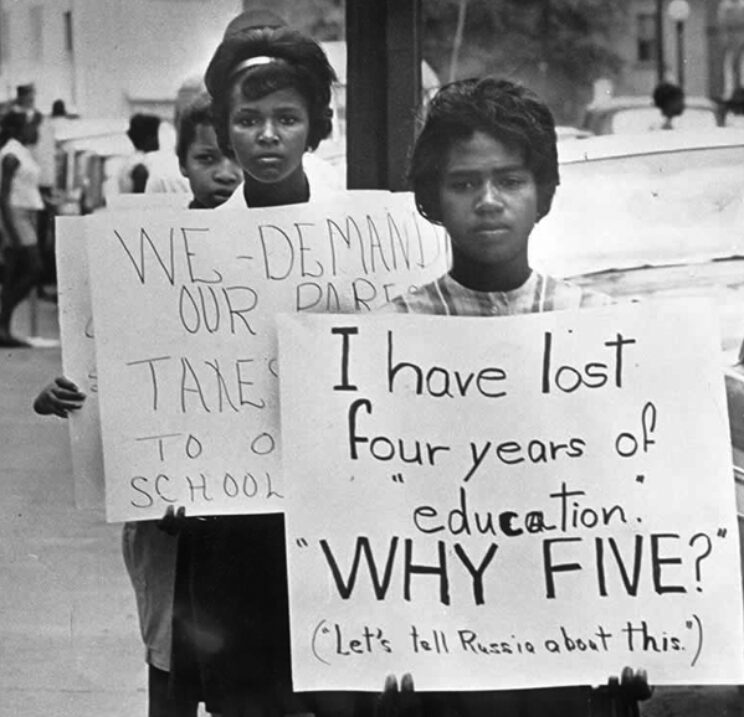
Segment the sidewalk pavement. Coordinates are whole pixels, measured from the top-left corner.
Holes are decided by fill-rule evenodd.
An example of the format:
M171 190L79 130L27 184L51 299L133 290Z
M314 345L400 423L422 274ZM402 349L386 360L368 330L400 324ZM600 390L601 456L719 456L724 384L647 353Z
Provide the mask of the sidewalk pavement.
M30 405L40 389L61 372L61 356L58 348L0 349L0 492L0 717L146 717L146 672L134 598L120 553L121 525L105 525L102 512L74 508L72 474L67 427L62 419L35 416ZM744 717L743 701L736 687L684 687L657 687L654 696L642 707L642 717ZM45 339L59 339L55 305L38 302L36 334ZM19 335L30 335L31 322L28 304L18 309L15 329Z
M62 419L35 416L30 404L42 387L61 372L60 352L58 348L0 349L0 456L0 651L0 717L144 717L146 713L146 673L134 599L120 554L121 525L106 525L100 511L74 509L68 427ZM37 335L49 340L58 338L55 305L39 301ZM29 304L18 308L13 326L20 336L31 334Z

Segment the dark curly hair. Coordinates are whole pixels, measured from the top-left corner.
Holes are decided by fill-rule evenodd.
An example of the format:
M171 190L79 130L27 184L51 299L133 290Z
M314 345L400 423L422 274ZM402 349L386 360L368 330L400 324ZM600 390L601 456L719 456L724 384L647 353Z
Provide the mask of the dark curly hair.
M533 93L525 87L510 81L491 77L461 80L443 86L430 102L422 129L415 143L410 160L409 176L419 212L430 221L440 224L442 220L439 195L441 177L449 151L454 142L470 138L476 130L488 134L512 150L520 153L527 169L533 174L537 186L538 200L538 220L548 214L559 179L555 126L553 117L547 106Z
M289 88L295 89L306 100L310 123L307 149L315 149L321 141L331 135L332 125L331 94L336 75L320 45L302 33L287 27L269 28L252 28L227 36L218 47L205 73L205 83L214 103L212 109L218 141L221 149L227 156L234 157L230 145L228 131L231 91L238 76L243 95L248 99L257 99L279 90ZM255 66L242 73L235 74L236 67L248 58L267 56L273 61Z

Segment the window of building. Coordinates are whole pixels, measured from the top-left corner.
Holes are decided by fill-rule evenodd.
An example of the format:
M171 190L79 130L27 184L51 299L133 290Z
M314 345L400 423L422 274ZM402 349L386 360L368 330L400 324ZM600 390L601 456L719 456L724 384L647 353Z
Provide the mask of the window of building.
M29 8L30 18L30 49L32 58L39 60L43 60L43 7L40 5L33 5Z
M654 62L656 59L658 45L656 15L653 13L643 13L637 15L637 46L636 59L640 62Z
M67 11L63 13L64 31L64 37L65 49L67 53L72 54L74 50L73 37L72 11Z

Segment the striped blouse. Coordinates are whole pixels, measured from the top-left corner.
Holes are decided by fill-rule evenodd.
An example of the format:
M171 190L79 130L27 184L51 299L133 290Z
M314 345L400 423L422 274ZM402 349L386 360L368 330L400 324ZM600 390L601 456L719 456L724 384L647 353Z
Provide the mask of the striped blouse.
M485 292L472 290L460 284L449 273L430 283L395 298L382 310L387 312L466 316L500 316L602 306L613 302L607 295L585 289L575 284L532 271L525 284L513 290L502 292Z

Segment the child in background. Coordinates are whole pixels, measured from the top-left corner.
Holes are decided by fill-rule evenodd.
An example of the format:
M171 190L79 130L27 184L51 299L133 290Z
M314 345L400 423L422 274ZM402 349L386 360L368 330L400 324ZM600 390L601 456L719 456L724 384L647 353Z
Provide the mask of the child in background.
M493 317L596 306L611 303L608 297L533 271L528 262L528 241L534 225L549 212L559 178L554 120L547 106L527 89L511 82L488 77L454 82L442 88L430 104L424 125L414 147L409 173L418 211L431 222L444 226L451 238L452 264L450 272L411 293L394 298L385 310L406 313ZM471 717L492 714L502 717L596 717L600 715L623 717L638 713L637 701L650 695L644 671L636 673L626 667L620 684L614 679L607 688L578 687L421 695L423 714L446 714ZM411 700L412 680L406 675L399 692L394 678L388 680L381 702L380 713L416 712L416 702Z
M170 521L167 516L164 521L144 521L125 523L122 543L125 563L136 594L141 633L146 647L146 661L148 665L148 717L197 717L198 700L168 693L171 652L171 636L177 538L160 528L161 522L168 528ZM242 178L239 167L230 159L224 156L217 145L208 94L203 93L192 99L182 112L177 141L177 150L181 172L188 181L193 195L189 208L212 209L225 202L239 185ZM40 392L34 402L34 410L41 415L54 415L63 418L84 405L85 397L76 384L65 377L59 377Z
M188 181L193 197L188 206L192 209L211 209L221 205L229 199L242 180L241 168L230 158L224 155L218 145L212 115L210 96L205 92L195 97L180 115L176 148L181 173Z
M283 514L219 516L189 519L180 532L174 610L172 682L176 695L185 690L225 717L277 717L298 711L350 715L349 695L294 695L291 684L287 577ZM322 174L322 164L313 161L311 152L331 133L331 93L335 74L322 48L310 38L279 23L267 28L273 16L248 12L231 22L206 71L205 82L212 99L217 137L224 152L236 158L243 172L244 184L222 208L242 209L296 204L333 196L335 177Z

